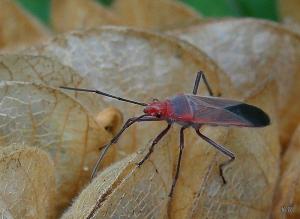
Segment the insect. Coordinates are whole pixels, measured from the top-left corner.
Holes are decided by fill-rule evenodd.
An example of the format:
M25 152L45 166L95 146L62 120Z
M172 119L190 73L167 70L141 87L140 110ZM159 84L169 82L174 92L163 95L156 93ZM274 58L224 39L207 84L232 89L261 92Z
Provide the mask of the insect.
M181 125L180 134L179 153L175 175L169 195L170 198L173 193L179 174L181 160L184 147L184 130L190 127L194 129L197 135L229 158L229 159L219 165L219 173L224 184L226 183L223 172L224 167L235 160L235 156L232 152L201 133L199 129L202 125L221 126L261 127L266 126L270 124L270 120L267 114L258 107L234 100L226 99L218 97L214 97L212 90L203 72L199 71L197 74L192 94L179 94L162 101L155 100L147 104L119 97L97 90L65 87L63 86L60 88L78 91L91 92L134 104L139 105L144 107L144 114L137 117L129 118L122 128L102 150L93 170L92 177L96 174L98 167L105 154L112 144L116 143L124 131L133 124L137 122L150 121L161 121L163 120L167 122L167 127L161 131L153 141L146 155L137 165L140 166L147 160L153 151L155 146L167 133L174 123ZM203 80L210 96L198 96L197 93L201 78Z

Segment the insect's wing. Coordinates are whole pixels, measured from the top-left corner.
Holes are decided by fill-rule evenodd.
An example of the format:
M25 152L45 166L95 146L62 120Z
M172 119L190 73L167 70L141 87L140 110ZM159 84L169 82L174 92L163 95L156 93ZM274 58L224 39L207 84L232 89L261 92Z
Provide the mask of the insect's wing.
M190 95L188 95L187 98L192 109L195 122L204 124L217 125L228 126L232 125L236 126L259 127L265 126L270 124L270 120L268 116L264 111L259 108L255 106L251 105L238 101L220 98L214 97L205 97Z

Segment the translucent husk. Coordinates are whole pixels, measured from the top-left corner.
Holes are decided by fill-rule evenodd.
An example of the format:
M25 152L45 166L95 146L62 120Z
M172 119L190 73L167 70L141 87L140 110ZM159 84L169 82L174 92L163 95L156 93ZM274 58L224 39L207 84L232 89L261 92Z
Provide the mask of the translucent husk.
M105 25L115 25L122 24L122 20L116 15L112 12L99 4L95 1L91 0L51 0L52 24L53 27L56 32L64 32L77 29L85 29L98 26Z
M188 6L178 1L152 0L115 0L112 5L112 9L122 20L125 25L142 28L148 29L161 30L167 30L190 25L201 20L201 15Z
M283 157L281 165L281 172L274 201L273 216L274 219L283 219L281 218L295 219L300 217L300 187L299 180L300 174L299 167L300 145L300 127L299 125L294 133L292 139L288 148L286 152Z
M20 144L16 144L14 145L9 145L0 149L0 206L2 218L55 218L56 214L55 207L56 198L57 198L56 192L55 177L54 178L55 171L53 163L48 154L37 148L30 147Z
M0 3L1 12L0 15L0 49L4 49L7 51L15 51L26 46L37 44L47 39L50 35L50 31L48 30L41 24L31 15L24 10L18 5L14 1L8 0L1 0Z
M0 83L0 102L1 106L0 113L0 120L1 124L0 131L0 142L2 146L8 145L14 143L24 143L35 146L48 152L54 163L55 169L56 183L59 197L55 203L58 210L62 210L81 189L85 184L89 182L92 168L98 156L99 150L108 140L110 136L102 127L98 126L96 122L76 100L56 89L31 83L10 81ZM104 166L112 162L114 158L114 150L111 150L103 163Z

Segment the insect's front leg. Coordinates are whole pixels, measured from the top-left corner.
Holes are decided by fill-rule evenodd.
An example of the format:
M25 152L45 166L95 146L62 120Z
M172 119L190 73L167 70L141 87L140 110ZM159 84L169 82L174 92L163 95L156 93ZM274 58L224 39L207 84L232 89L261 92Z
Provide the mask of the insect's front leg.
M122 128L111 140L108 144L106 144L102 150L100 155L95 165L92 173L91 178L94 178L98 169L100 163L108 150L112 144L116 143L124 131L129 127L136 122L141 120L142 119L148 115L142 115L142 116L130 118L128 119Z

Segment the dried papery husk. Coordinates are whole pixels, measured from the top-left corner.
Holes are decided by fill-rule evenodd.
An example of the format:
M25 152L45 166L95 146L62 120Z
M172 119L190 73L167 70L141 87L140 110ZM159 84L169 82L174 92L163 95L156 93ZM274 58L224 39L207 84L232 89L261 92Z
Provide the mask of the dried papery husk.
M120 19L112 12L110 10L103 7L95 1L91 0L54 0L51 2L52 6L51 12L52 14L52 25L55 31L60 32L64 32L76 29L95 27L102 25L117 25L122 23Z
M0 199L0 205L4 202L6 207L2 213L2 218L54 218L56 214L55 209L56 195L55 178L54 176L55 172L53 163L48 154L40 149L26 146L22 144L17 144L15 145L10 145L0 149L0 194L2 201ZM3 217L3 215L8 215L8 217Z
M254 19L228 19L208 22L186 28L173 32L173 34L187 41L204 50L227 74L230 78L232 83L242 96L246 98L258 92L268 84L273 79L277 81L278 91L277 105L279 112L281 141L285 146L290 138L291 134L300 120L300 103L294 101L298 98L300 90L300 52L300 36L288 30L277 24L266 21Z
M170 136L159 142L151 157L140 167L135 164L143 158L143 154L134 154L127 157L106 169L100 174L93 181L80 195L75 201L71 208L66 212L62 218L138 218L165 218L167 213L168 194L172 180L171 176L172 172L172 159L169 155L169 144L171 139Z
M41 85L31 84L33 83L7 81L0 83L0 123L2 124L0 128L0 141L1 145L24 142L26 144L35 146L48 152L53 160L56 171L56 181L59 196L55 203L60 210L80 191L83 185L89 181L92 168L99 153L99 148L103 146L111 136L102 127L98 126L94 120L80 104L74 99L59 90ZM108 164L113 160L114 154L112 149L103 163L104 166Z
M62 65L59 61L49 57L27 55L11 54L4 55L0 55L0 80L11 81L21 81L41 83L55 88L59 88L61 86L66 86L78 88L82 88L89 87L89 82L77 72L73 69L67 66ZM95 116L103 109L103 103L94 96L89 93L81 92L76 93L68 93L77 100L90 112Z
M300 8L299 1L297 0L278 0L278 9L281 21L285 26L291 30L297 32L299 35L300 31L300 17L299 12Z
M300 217L300 183L299 179L300 175L299 167L300 145L300 127L299 125L294 133L289 146L286 152L283 157L281 167L281 176L280 176L276 194L274 201L274 205L272 218L277 219L296 219Z
M200 14L195 11L191 8L184 4L178 1L154 0L116 0L113 2L112 9L113 11L122 18L123 23L130 26L138 27L147 29L162 30L172 29L186 26L201 20Z
M113 135L116 135L117 133L121 128L123 121L123 117L122 113L118 108L112 107L108 107L99 113L96 118L96 122L103 127L104 127L104 129Z
M0 217L4 219L14 219L14 218L8 208L6 204L2 199L1 197L0 200Z
M205 126L200 130L203 134L232 151L236 155L236 159L224 169L224 176L228 183L224 186L220 176L218 166L228 158L202 139L192 130L186 131L185 142L185 146L180 175L174 196L171 201L169 211L169 218L267 218L270 213L272 206L272 200L279 171L279 160L280 148L278 136L277 117L274 109L275 101L276 86L272 82L263 90L245 101L250 104L260 107L270 115L272 125L264 128L222 127L209 127Z
M0 49L10 50L14 50L19 49L26 46L36 44L46 39L50 36L50 32L41 24L33 17L28 13L26 12L13 1L9 0L1 0L0 3L1 12L0 15Z
M215 93L226 95L231 96L232 90L228 79L225 75L206 55L189 44L180 41L174 38L135 29L118 27L104 27L81 32L79 31L58 36L53 40L47 44L23 52L56 57L64 64L72 67L90 82L91 88L95 88L114 95L145 102L152 102L154 97L162 100L168 96L172 96L178 93L191 93L193 89L196 74L199 70L203 70ZM129 128L121 138L118 144L118 157L121 158L125 155L136 151L138 146L143 146L161 130L161 126L151 124L151 122L145 122L145 123ZM112 104L121 110L124 115L124 122L130 117L142 114L143 107L130 104L108 98L104 98L108 106ZM200 93L207 94L205 87L202 83ZM99 100L104 97L98 95Z

